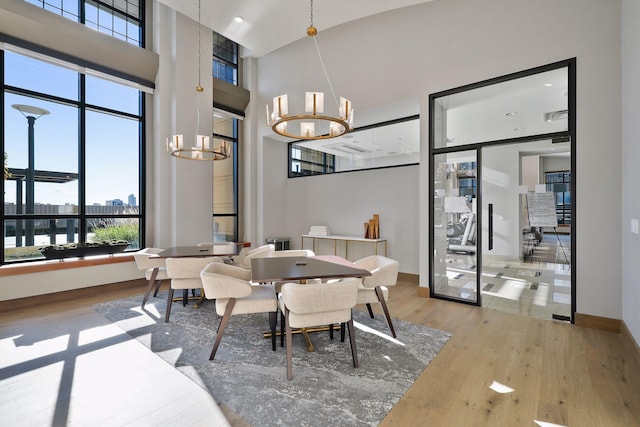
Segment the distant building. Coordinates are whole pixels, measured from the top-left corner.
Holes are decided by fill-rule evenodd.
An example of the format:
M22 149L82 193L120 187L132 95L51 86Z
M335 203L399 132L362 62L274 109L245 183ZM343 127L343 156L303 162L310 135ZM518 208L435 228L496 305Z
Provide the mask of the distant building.
M120 199L114 199L112 200L107 200L105 203L106 206L124 206L124 202Z
M131 193L128 197L128 206L133 207L137 206L136 203L136 197L132 194Z

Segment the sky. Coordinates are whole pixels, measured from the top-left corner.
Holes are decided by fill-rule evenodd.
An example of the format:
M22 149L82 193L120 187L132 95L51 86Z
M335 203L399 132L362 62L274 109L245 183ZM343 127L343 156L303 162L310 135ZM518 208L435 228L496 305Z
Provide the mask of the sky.
M133 194L138 201L138 168L139 162L138 149L139 127L137 121L95 111L86 111L86 193L88 205L99 204L104 205L106 200L121 199L126 203L129 195ZM11 105L20 104L42 108L51 112L36 119L34 129L35 170L78 173L78 130L79 116L77 107L13 94L5 93L5 150L8 156L8 166L15 168L28 168L28 122L26 117ZM5 50L5 84L78 101L78 73L10 52ZM135 114L139 111L139 94L137 90L91 76L86 77L86 103ZM78 180L63 184L36 183L35 194L35 203L50 204L78 204ZM16 203L16 181L5 181L5 202Z

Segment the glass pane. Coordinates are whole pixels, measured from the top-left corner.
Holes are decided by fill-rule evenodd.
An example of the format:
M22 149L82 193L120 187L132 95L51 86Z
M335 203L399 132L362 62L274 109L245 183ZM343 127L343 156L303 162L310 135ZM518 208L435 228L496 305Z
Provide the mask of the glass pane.
M234 168L235 159L232 151L227 159L214 162L213 198L213 214L236 214L235 205L236 196L235 191ZM214 139L214 144L219 140Z
M6 220L4 223L4 234L5 244L4 251L5 261L8 262L30 259L40 259L44 258L39 249L45 246L59 244L77 242L78 238L77 229L77 220L73 218L67 218L65 219L48 219L26 220ZM25 232L28 227L33 227L35 231L35 237L33 245L26 246Z
M568 68L562 68L440 97L435 99L433 107L434 121L434 148L440 148L507 139L564 131L568 131Z
M213 226L214 234L213 238L214 243L223 242L233 241L237 241L238 239L235 233L237 217L233 216L214 216L214 222Z
M86 118L86 203L87 207L92 206L108 207L118 214L129 213L129 200L139 200L138 190L139 186L139 143L140 121L128 119L97 112L87 111Z
M7 51L5 51L5 83L8 85L73 100L78 100L78 74L74 71L45 62Z
M60 209L66 205L78 206L78 108L17 95L5 93L5 148L9 170L12 175L5 183L5 212L13 205L14 209L18 206L18 213L59 213ZM33 140L34 172L34 206L28 206L29 194L28 186L30 171L29 166L30 132ZM26 115L36 120L29 119L17 108L27 111ZM27 110L19 106L29 106Z
M570 168L571 159L568 151L570 147L542 140L482 148L482 279L480 287L483 306L504 311L549 319L570 316L571 287L570 254L571 240L568 227L558 227L566 220L570 220L570 205L563 206L561 193L538 191L543 181L551 175L561 179L565 175L561 172L545 172L551 168L555 169L563 165Z
M140 115L140 92L133 88L96 77L90 76L86 76L86 99L87 104L94 105L132 114Z
M88 242L97 242L111 240L125 240L129 242L128 250L136 250L140 249L140 227L138 218L92 218L87 220L87 228L86 230ZM137 213L137 209L132 209L133 213Z
M474 151L434 155L434 230L433 291L437 295L474 302L478 302L476 268L477 264L476 249L476 155Z
M292 158L298 159L303 161L291 165L291 176L315 175L325 173L342 172L354 170L378 168L419 163L420 151L420 122L416 119L410 119L351 132L343 136L334 138L298 142L289 145Z

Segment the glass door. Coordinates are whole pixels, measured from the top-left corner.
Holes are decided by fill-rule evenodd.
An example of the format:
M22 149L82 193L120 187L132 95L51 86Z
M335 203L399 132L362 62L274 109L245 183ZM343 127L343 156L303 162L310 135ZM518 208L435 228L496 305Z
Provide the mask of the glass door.
M576 59L566 60L436 93L429 95L429 227L430 233L429 250L430 296L547 318L574 321L576 279L570 265L575 262L575 204L576 135L575 129Z
M537 141L481 148L480 185L482 210L481 217L482 242L480 286L482 305L504 311L549 319L570 320L571 312L571 268L570 261L571 239L571 208L567 201L571 193L567 177L571 176L571 151L569 143L554 143L550 140ZM558 176L565 180L557 184Z
M433 240L434 256L432 260L433 284L432 291L436 296L473 304L479 304L477 269L478 262L477 253L477 165L476 149L443 154L434 155L433 230Z

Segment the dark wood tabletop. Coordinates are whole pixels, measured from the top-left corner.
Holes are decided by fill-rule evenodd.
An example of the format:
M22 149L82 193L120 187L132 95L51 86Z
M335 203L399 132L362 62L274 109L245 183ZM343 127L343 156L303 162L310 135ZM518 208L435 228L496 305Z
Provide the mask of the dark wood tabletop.
M313 257L274 257L270 258L255 258L251 259L252 282L275 282L304 280L317 278L322 279L356 277L363 277L372 275L369 271L349 265L351 263L345 260L341 262L333 262Z
M175 247L169 248L155 255L160 258L195 257L220 256L230 256L237 255L241 249L241 245L226 245L221 245L186 246Z

